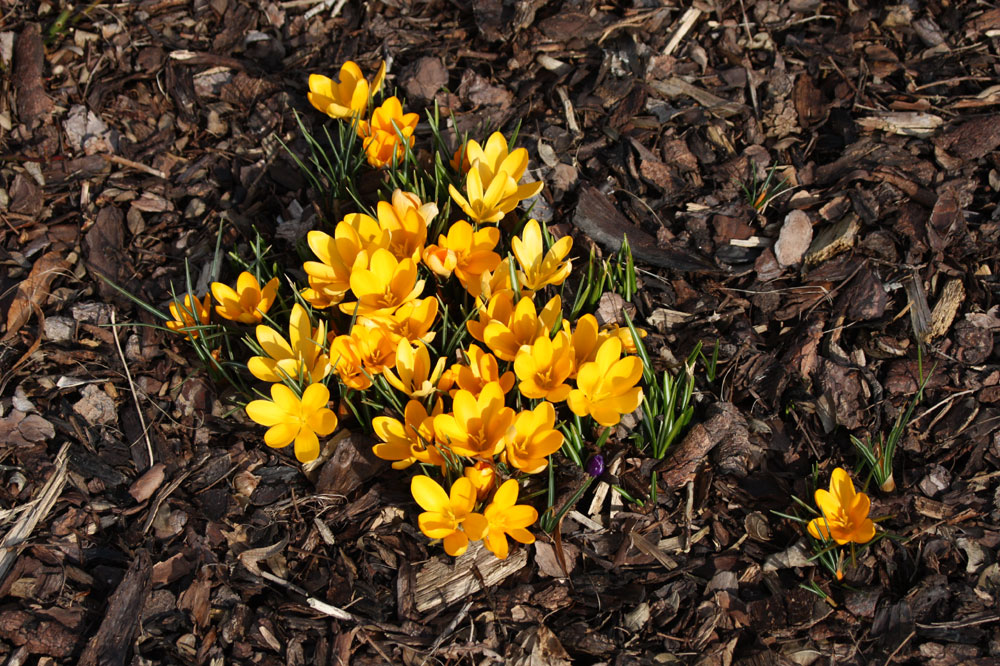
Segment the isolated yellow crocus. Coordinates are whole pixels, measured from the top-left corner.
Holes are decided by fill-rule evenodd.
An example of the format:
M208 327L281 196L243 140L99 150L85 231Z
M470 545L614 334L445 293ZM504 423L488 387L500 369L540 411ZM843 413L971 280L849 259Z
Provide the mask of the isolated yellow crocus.
M424 535L432 539L442 539L445 552L452 556L458 556L464 553L467 549L471 534L481 535L486 530L486 519L480 514L473 512L477 497L476 492L468 478L463 477L456 480L451 487L450 495L435 481L428 476L418 475L411 480L411 492L418 505L426 511L418 516L418 525Z
M622 342L615 336L606 340L600 344L594 361L583 364L578 370L576 380L578 388L571 391L567 399L567 404L574 413L580 416L591 415L600 425L613 426L620 422L621 415L635 411L642 399L642 389L636 385L642 376L643 368L641 360L635 356L621 357Z
M339 73L339 81L335 81L323 75L315 74L310 75L308 99L315 108L333 118L344 119L363 116L367 109L370 96L380 89L385 75L385 65L383 61L371 85L364 77L358 65L352 61L347 61L342 66Z
M432 367L428 348L422 343L418 341L414 347L407 340L400 340L396 349L395 364L394 372L388 369L383 372L383 376L396 389L411 398L422 398L437 390L437 385L445 368L446 359L440 357Z
M201 325L207 325L210 320L211 310L210 312L211 295L206 293L203 300L192 299L190 294L184 294L183 304L177 301L171 302L168 307L170 312L174 319L164 323L169 329L176 332L187 333L191 339L197 338L199 334L197 327Z
M547 457L557 451L563 444L564 436L560 431L555 429L555 411L552 403L546 401L541 403L533 410L520 412L515 418L513 430L508 432L504 456L506 463L527 474L539 473L547 467Z
M412 147L414 140L413 134L419 119L416 113L404 113L400 101L394 96L388 98L372 112L371 122L359 121L357 129L358 135L363 141L363 147L369 164L377 169L399 161L405 154L407 147Z
M498 488L491 503L483 512L486 524L485 533L478 533L479 521L472 522L465 528L472 539L482 538L485 547L500 559L506 559L509 553L508 536L520 543L529 544L534 542L534 536L527 528L538 519L538 512L533 506L516 504L519 491L518 481L510 479Z
M218 304L215 308L216 312L225 319L246 324L255 324L260 322L274 302L279 282L277 277L273 278L261 289L259 282L253 274L245 271L238 276L235 290L224 283L214 281L210 286L213 297Z
M536 311L536 307L532 298L523 296L514 307L507 322L495 315L482 331L483 341L498 358L508 361L514 361L519 349L524 345L531 345L537 337L549 334L561 312L561 299L557 294L545 305L540 313ZM504 311L497 307L494 314L499 314ZM503 299L507 296L502 293L495 298Z
M505 396L498 382L491 382L483 388L478 397L465 390L458 390L453 399L453 412L435 417L434 426L437 439L451 449L454 453L468 457L489 459L498 454L504 449L507 430L513 424L514 414L513 410L505 406Z
M832 473L829 490L819 489L815 491L815 502L824 516L809 521L808 531L816 539L832 539L841 546L851 542L861 544L869 542L875 535L874 522L869 518L870 504L869 496L862 492L856 492L852 481L847 471L838 467Z
M433 422L435 416L441 412L443 406L440 400L430 415L419 400L410 400L404 409L404 420L400 421L394 418L381 416L373 419L372 426L381 443L373 446L373 453L379 458L391 461L393 469L404 469L417 462L441 466L446 462L435 446Z
M564 331L559 331L551 340L548 334L539 335L532 344L522 346L516 353L514 361L514 371L520 381L518 387L521 394L530 399L543 399L555 402L560 402L566 399L572 388L566 381L575 369L575 358L569 335Z
M247 415L258 424L269 427L265 434L265 443L271 448L281 448L293 442L295 455L299 461L305 463L316 459L319 453L318 436L330 435L336 428L338 422L335 413L327 407L330 397L329 391L325 385L317 383L307 386L300 400L289 387L282 384L271 384L271 400L254 400L246 406Z
M417 280L417 265L410 257L399 260L388 250L380 248L374 251L371 255L368 268L353 271L350 277L351 290L357 298L357 302L344 302L339 305L342 312L351 315L355 313L374 318L385 318L390 316L401 306L416 299L423 289L425 280Z
M571 261L565 259L572 247L572 237L565 236L556 241L549 250L545 252L541 228L537 220L531 219L526 224L520 237L515 236L512 240L512 250L520 265L519 280L522 287L533 292L541 289L547 285L561 285L571 272Z
M279 333L266 325L258 325L255 330L257 342L267 356L257 356L250 358L247 364L249 370L258 379L268 382L298 381L304 379L314 382L320 382L330 371L329 358L325 351L326 339L326 324L322 320L316 328L312 327L307 310L297 302L293 307L289 317L289 336L287 340Z

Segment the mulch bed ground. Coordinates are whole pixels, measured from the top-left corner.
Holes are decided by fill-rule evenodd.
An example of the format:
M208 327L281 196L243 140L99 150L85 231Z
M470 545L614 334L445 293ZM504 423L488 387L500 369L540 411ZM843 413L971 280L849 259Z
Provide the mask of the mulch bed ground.
M149 0L135 3L21 3L0 1L0 211L2 242L0 377L0 656L9 664L821 664L995 664L1000 657L1000 404L1000 281L1000 58L1000 10L976 2L693 2L481 2ZM454 562L419 533L405 477L372 460L364 437L346 434L333 460L305 472L287 452L265 448L261 430L231 408L179 339L145 326L153 317L97 277L102 274L158 306L190 275L204 293L219 236L225 249L245 248L255 229L272 241L275 256L295 257L295 243L321 223L317 198L283 147L305 152L294 112L312 129L325 121L304 99L309 72L332 74L349 58L368 72L388 60L388 84L418 111L438 105L456 135L520 126L519 143L531 153L531 176L547 185L531 214L573 237L580 258L594 245L607 257L626 232L640 267L641 290L631 307L662 367L676 367L699 341L720 351L716 380L699 375L694 426L661 463L611 438L612 473L623 487L643 495L654 467L661 480L656 502L638 508L598 483L563 522L559 544L545 537L500 563L488 553ZM800 526L771 512L792 510L791 495L809 500L809 475L858 462L848 436L885 436L918 388L918 345L931 380L897 453L895 492L872 491L873 513L894 536L865 551L839 585L807 559ZM763 207L742 189L771 169L792 187ZM570 496L582 477L566 470L559 486ZM800 587L814 579L830 601ZM622 305L607 299L604 315L615 318Z

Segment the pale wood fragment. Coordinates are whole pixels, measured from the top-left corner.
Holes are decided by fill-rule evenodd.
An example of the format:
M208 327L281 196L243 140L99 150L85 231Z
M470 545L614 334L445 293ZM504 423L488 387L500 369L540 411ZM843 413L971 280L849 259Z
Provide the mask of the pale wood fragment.
M852 247L860 227L859 217L853 213L849 213L838 222L821 230L815 237L806 254L804 262L807 266L813 266L823 262Z
M20 552L19 547L30 535L41 520L45 518L62 492L66 482L69 442L62 446L55 459L55 470L49 477L36 499L32 500L32 508L24 512L0 541L0 585Z
M952 279L946 283L931 313L927 336L925 341L945 335L950 328L965 297L964 287L960 279Z
M477 571L487 586L493 586L520 570L527 564L528 555L525 547L516 547L505 560L500 560L478 541L470 545L466 553L452 561L439 557L427 562L415 574L415 584L413 589L414 605L418 613L426 613L443 606L447 606L482 589Z

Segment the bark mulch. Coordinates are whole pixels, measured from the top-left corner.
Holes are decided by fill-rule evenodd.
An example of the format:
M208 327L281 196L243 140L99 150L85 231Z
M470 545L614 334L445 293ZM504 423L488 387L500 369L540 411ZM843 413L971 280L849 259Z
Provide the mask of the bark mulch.
M981 2L695 1L691 3L492 0L482 2L153 0L131 3L4 2L0 2L0 312L5 313L0 354L0 655L7 664L778 664L995 664L1000 658L1000 352L1000 254L1000 10ZM230 407L179 340L146 326L154 319L102 280L100 274L161 307L188 271L204 293L216 245L244 251L256 228L280 256L295 257L295 242L320 222L317 197L282 146L305 152L294 112L312 129L324 121L304 99L309 72L332 74L349 58L370 72L387 59L389 82L415 111L438 105L456 134L519 129L533 176L547 185L531 214L608 257L627 233L642 271L633 310L659 363L674 368L699 341L720 351L716 380L699 375L694 426L661 463L619 443L611 472L623 487L644 495L654 466L661 481L656 502L638 508L598 483L563 523L559 545L544 537L500 563L487 553L452 561L419 533L405 478L370 460L364 437L348 434L326 466L305 471L285 452L266 449L259 429ZM932 377L897 453L894 493L871 489L873 513L893 535L862 554L840 585L808 559L800 526L771 512L792 510L791 494L809 500L809 475L858 462L848 436L885 436L918 388L918 346ZM790 188L766 203L743 191L772 170ZM829 602L802 587L811 580L829 593ZM566 496L581 478L566 471Z

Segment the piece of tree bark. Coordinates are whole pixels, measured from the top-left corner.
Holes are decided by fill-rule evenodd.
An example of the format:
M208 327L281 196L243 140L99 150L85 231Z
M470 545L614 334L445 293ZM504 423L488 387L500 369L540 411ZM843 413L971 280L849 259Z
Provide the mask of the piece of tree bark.
M142 609L150 592L152 567L150 556L146 550L138 550L136 558L108 602L108 607L103 621L95 636L90 639L79 661L79 666L115 666L125 664L132 647L137 630Z

